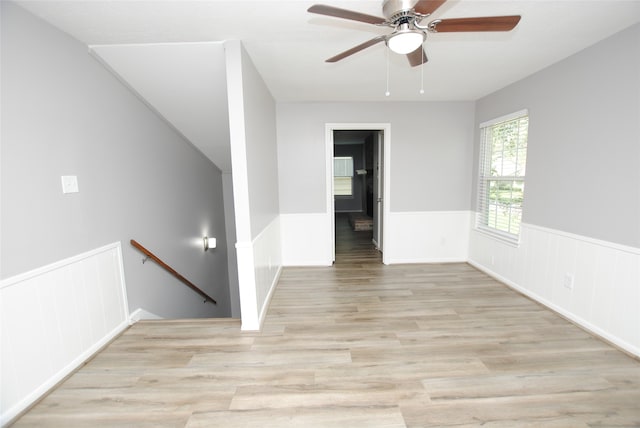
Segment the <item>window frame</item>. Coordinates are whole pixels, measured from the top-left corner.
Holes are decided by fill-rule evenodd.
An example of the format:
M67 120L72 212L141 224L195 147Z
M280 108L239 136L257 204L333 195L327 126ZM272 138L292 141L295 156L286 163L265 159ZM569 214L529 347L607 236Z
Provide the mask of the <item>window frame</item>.
M355 161L353 156L335 156L334 154L333 160L334 164L333 173L333 197L337 199L354 199L354 185L355 165ZM349 178L350 186L350 194L336 194L336 178ZM336 170L335 165L336 160L350 160L350 166L345 166L345 174L339 174L341 173L336 174ZM351 174L347 174L350 170Z
M529 116L527 108L510 114L487 121L480 124L480 141L479 164L477 179L477 199L475 229L492 237L513 245L519 245L521 234L521 226L518 227L518 232L514 233L493 227L488 224L490 217L489 211L491 204L488 203L491 186L491 182L522 182L522 198L524 202L526 175L526 155L528 147L529 125ZM486 136L487 129L508 122L518 120L527 117L527 133L524 147L525 155L524 174L518 175L491 175L493 140L489 140ZM523 150L523 146L519 140L516 150ZM523 205L521 203L520 224L522 224ZM509 206L511 211L513 204L513 194ZM512 221L512 213L510 212L508 221Z

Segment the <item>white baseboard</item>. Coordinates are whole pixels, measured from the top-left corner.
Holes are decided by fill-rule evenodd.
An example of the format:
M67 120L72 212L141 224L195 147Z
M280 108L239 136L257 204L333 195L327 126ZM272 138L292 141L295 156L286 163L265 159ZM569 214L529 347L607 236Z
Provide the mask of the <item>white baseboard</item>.
M387 264L435 264L458 263L466 263L468 259L462 258L401 258L387 258Z
M131 325L141 320L152 320L165 319L160 316L141 308L135 309L135 311L131 313L129 319Z

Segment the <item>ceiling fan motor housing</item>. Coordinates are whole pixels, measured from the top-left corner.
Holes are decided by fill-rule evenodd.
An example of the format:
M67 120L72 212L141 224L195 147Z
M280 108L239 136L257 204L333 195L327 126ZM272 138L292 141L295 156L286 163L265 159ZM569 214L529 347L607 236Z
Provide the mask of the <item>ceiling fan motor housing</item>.
M415 0L384 0L383 5L383 14L386 19L390 22L394 22L399 19L402 19L403 16L413 16L413 15L406 13L412 10L416 2Z

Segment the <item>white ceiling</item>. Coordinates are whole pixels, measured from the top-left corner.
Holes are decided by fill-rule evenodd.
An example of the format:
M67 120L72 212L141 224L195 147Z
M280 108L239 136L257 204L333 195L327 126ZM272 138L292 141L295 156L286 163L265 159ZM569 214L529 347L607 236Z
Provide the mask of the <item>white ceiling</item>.
M514 31L507 33L430 34L425 46L430 61L423 68L410 68L405 57L390 53L390 96L386 98L386 46L379 44L335 64L326 64L325 59L389 30L368 24L310 14L305 10L316 2L299 0L277 1L272 0L138 1L106 1L102 0L66 1L20 1L22 6L88 45L172 42L204 42L241 39L275 99L282 101L364 101L475 100L554 63L612 34L640 21L640 0L450 0L434 13L433 18L440 18L518 14L523 18ZM317 2L381 16L381 0L338 1L320 0ZM424 95L419 95L421 72L424 72Z
M223 42L204 42L199 43L137 44L115 45L95 45L90 47L90 52L115 74L134 92L187 139L197 147L224 172L231 172L231 156L229 144L229 122L227 97L225 56Z
M433 14L432 18L444 18L519 14L523 17L515 30L507 33L457 33L430 34L424 46L430 61L422 67L411 68L405 57L388 52L382 43L333 64L325 63L325 59L390 30L363 23L310 14L305 10L316 2L299 0L199 0L110 1L100 0L43 1L17 0L21 6L91 47L91 52L162 116L206 155L225 173L231 170L225 75L221 41L240 39L276 101L444 101L475 100L523 78L640 21L640 0L449 0ZM381 0L328 1L318 2L382 17ZM387 59L390 96L384 96L387 89ZM419 94L422 80L425 94Z

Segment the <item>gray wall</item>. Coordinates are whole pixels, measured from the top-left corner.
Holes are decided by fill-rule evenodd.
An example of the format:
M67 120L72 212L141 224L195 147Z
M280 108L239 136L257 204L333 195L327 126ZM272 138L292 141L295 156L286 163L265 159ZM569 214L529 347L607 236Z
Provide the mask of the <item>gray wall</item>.
M225 225L227 252L227 259L229 282L231 316L234 318L241 318L238 271L237 256L235 246L237 241L236 236L235 209L234 204L232 173L223 173L222 178L225 216Z
M391 212L470 210L474 125L474 102L446 102L400 103L379 103L279 103L277 107L278 131L278 154L280 185L280 208L283 213L313 213L326 212L326 160L325 123L391 123Z
M207 316L225 316L230 315L222 184L221 173L214 165L153 113L87 53L87 47L29 14L14 4L2 1L2 47L1 246L1 277L6 278L115 241L122 241L129 303L131 310L141 307L164 317ZM152 263L141 264L142 255L129 245L130 238L136 239L218 300L218 307L203 303L201 298ZM80 193L62 195L61 175L78 175ZM217 238L218 248L205 253L201 245L204 233Z
M252 238L254 238L272 222L279 214L278 178L276 118L275 102L264 82L244 48L242 48L242 73L244 104L245 138L247 161L247 175L249 194Z
M640 25L636 25L583 51L477 102L476 124L525 108L529 110L530 117L528 155L523 220L527 223L627 245L640 247ZM479 143L479 132L476 132L476 148Z

